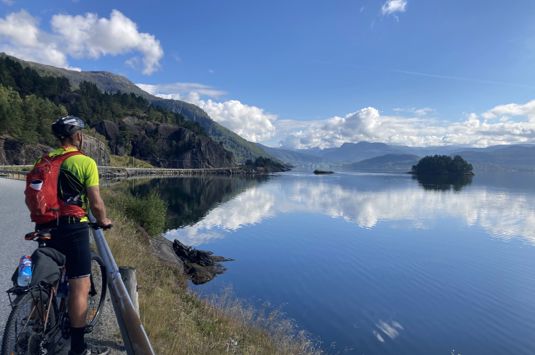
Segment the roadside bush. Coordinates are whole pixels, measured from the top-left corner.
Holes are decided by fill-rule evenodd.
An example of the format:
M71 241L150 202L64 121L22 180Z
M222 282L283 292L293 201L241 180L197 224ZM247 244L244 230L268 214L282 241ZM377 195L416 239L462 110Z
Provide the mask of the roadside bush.
M167 211L167 205L160 197L158 193L154 192L150 192L146 195L142 196L137 195L133 195L128 192L122 192L120 196L113 201L114 205L130 219L134 221L146 230L149 235L153 236L159 234L164 230L165 226Z

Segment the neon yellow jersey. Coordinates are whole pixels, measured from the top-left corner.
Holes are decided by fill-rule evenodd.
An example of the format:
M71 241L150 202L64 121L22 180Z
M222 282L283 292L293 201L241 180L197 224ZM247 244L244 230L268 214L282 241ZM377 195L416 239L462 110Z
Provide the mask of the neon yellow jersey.
M78 154L68 158L61 164L60 173L58 184L58 193L64 201L68 197L78 196L81 202L81 206L87 213L88 209L87 188L99 185L99 177L97 163L91 158L82 154ZM67 147L62 147L55 149L48 154L49 157L54 157L78 150L76 147L71 146ZM81 222L88 222L88 217L82 217Z
M68 158L62 163L61 170L66 170L72 173L86 189L90 187L99 185L99 176L96 162L91 158L85 155L79 154L81 155L75 155ZM69 152L78 151L76 147L71 146L66 148L62 147L55 149L47 155L51 157L62 155Z

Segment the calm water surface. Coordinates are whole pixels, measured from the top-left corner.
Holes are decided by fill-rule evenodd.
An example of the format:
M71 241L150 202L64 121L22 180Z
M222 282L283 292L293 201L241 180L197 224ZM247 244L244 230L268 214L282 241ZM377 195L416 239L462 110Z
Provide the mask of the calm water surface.
M236 260L226 264L228 271L209 283L195 288L200 294L218 293L230 285L237 296L257 305L267 302L279 307L314 337L321 340L322 348L329 353L382 354L494 354L535 354L535 176L476 176L472 184L458 190L426 189L407 176L337 174L332 176L315 176L303 174L287 174L262 181L220 178L216 179L196 178L153 181L148 188L158 187L170 206L170 228L166 236Z

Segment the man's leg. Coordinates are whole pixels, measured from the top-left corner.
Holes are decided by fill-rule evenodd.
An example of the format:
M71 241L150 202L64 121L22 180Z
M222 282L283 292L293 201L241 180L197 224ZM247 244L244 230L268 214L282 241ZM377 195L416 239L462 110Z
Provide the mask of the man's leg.
M73 278L69 280L69 299L68 308L71 327L71 350L79 353L83 351L85 347L85 343L84 338L86 322L86 316L88 305L88 295L90 288L90 278L86 275L85 277Z

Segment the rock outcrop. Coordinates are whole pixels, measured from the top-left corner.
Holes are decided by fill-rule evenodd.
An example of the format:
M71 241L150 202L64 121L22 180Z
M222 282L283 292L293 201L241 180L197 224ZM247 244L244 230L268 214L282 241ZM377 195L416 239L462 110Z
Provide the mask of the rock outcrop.
M94 128L108 140L111 150L117 155L131 155L137 158L147 161L156 166L172 168L208 168L229 167L235 165L234 156L219 144L215 142L207 136L194 132L189 129L172 124L149 122L132 117L125 117L120 122L102 121Z
M0 136L0 164L15 165L20 165L33 164L37 159L50 150L50 147L40 144L25 144L18 140L8 136Z
M174 252L183 263L185 273L191 280L196 285L205 283L211 280L216 276L226 271L225 267L221 265L221 262L232 260L219 256L214 256L212 252L195 249L189 246L184 245L179 240L174 240L173 247Z
M33 164L43 155L53 149L52 147L41 144L27 144L9 136L0 136L0 164L15 165L28 165ZM85 135L84 138L83 151L94 159L98 165L108 165L110 161L110 155L105 143L91 136Z
M195 249L190 246L186 246L176 239L172 242L162 236L157 236L149 238L152 250L161 260L168 262L178 267L183 274L196 285L203 284L211 280L220 274L224 273L227 269L220 263L233 260L219 256L214 256L212 252Z
M84 135L84 141L82 149L84 153L93 158L97 163L97 165L110 165L110 155L109 150L105 142L103 142L91 136Z

